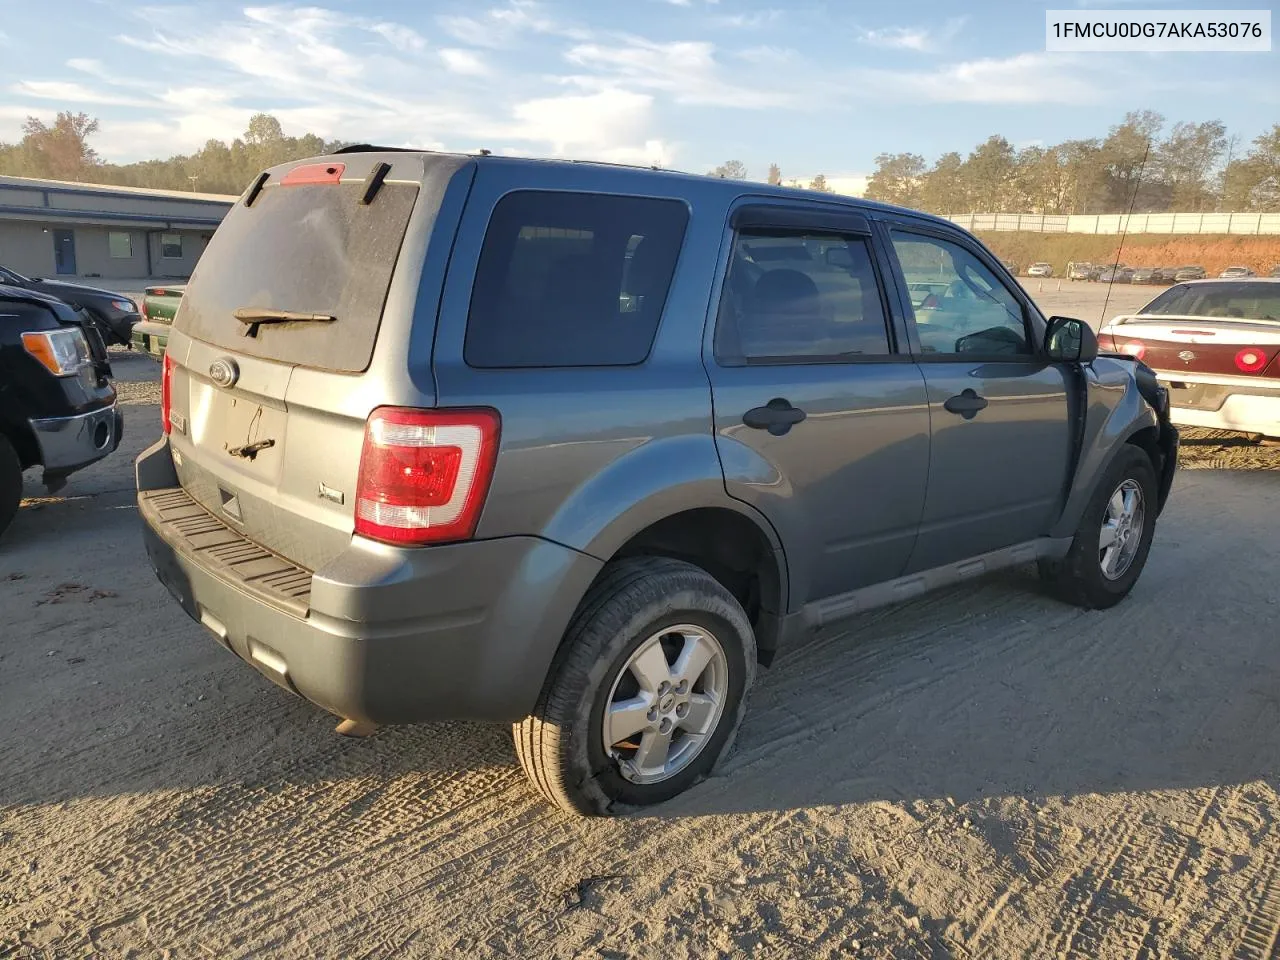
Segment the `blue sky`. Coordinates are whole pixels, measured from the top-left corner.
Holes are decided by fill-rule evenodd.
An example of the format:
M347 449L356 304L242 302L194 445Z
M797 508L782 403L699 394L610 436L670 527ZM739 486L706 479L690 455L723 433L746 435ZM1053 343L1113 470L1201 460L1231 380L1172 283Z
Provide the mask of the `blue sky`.
M125 161L197 149L207 138L232 139L257 110L278 115L288 132L401 145L647 162L701 172L728 158L741 159L759 180L776 161L787 178L823 174L854 190L880 152L914 151L931 159L948 150L965 151L993 132L1021 145L1102 134L1129 109L1154 108L1173 120L1221 119L1246 142L1280 119L1280 54L1049 54L1044 52L1044 5L1008 0L967 7L941 0L901 0L891 3L742 0L434 0L331 0L311 5L208 2L166 6L107 0L64 0L59 4L10 4L0 24L0 140L14 140L27 114L50 118L60 109L84 110L102 119L95 146L109 160ZM1179 7L1175 0L1149 4L1103 0L1062 0L1053 7ZM1217 5L1201 0L1184 8L1244 8L1248 0Z

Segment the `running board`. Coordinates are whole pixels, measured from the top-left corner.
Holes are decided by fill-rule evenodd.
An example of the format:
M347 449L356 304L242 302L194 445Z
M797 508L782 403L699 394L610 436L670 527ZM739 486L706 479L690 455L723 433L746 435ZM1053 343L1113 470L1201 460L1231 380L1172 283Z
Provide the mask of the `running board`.
M919 572L807 604L801 609L800 616L808 630L816 630L873 609L906 601L926 593L996 571L1021 565L1045 558L1062 558L1069 551L1073 538L1051 538L1045 537L989 552L969 559Z

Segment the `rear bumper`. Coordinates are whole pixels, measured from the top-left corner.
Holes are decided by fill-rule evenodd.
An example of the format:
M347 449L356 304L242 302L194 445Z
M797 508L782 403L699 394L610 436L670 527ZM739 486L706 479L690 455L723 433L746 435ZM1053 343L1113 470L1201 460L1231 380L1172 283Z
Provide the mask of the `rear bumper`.
M259 565L247 573L235 569L240 551L252 551L252 543L195 504L165 515L159 504L175 504L185 496L180 489L147 490L143 480L139 494L146 549L158 576L190 617L213 631L219 642L272 681L339 716L378 723L401 723L443 719L518 720L532 711L552 659L574 610L601 566L600 560L535 537L512 537L409 550L353 539L349 548L299 586L298 569L270 572L260 555L247 562ZM139 457L139 480L162 478L169 449L163 440ZM276 601L262 583L271 579L291 585L293 604ZM277 567L293 565L274 557Z
M131 346L137 351L148 354L157 358L162 357L167 347L167 342L171 329L170 325L148 321L142 321L133 327L131 335Z
M123 433L123 419L113 403L109 406L76 416L30 420L31 429L37 440L46 477L67 475L109 455L117 448Z
M1180 374L1173 371L1157 371L1157 377L1170 391L1170 417L1175 424L1260 434L1280 438L1280 382L1243 377Z

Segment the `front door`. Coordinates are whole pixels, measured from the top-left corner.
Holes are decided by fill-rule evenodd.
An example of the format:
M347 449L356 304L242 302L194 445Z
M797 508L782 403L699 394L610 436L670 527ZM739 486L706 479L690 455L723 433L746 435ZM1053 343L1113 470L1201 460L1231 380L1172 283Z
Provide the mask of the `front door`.
M60 275L73 275L77 274L74 235L74 231L69 229L54 229L52 233L53 238L56 273Z
M894 226L889 230L904 307L912 321L909 333L927 384L932 437L927 491L921 525L908 572L928 569L1046 535L1060 511L1071 455L1067 369L1041 355L1038 316L1015 288L1004 281L987 254L960 234L933 233L918 227Z
M764 203L749 216L735 217L735 234L707 364L712 383L717 443L730 495L755 506L779 532L789 569L792 608L899 576L910 556L924 500L929 448L927 401L922 373L898 345L866 220L850 214L806 217L804 205L772 208Z

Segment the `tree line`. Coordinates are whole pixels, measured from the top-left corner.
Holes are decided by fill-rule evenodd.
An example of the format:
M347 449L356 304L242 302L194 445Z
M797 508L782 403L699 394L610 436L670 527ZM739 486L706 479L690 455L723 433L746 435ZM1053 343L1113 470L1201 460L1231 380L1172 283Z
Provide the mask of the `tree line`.
M243 136L229 143L211 138L195 153L123 164L105 163L88 141L101 128L98 120L83 113L60 112L51 125L31 116L22 124L23 138L15 143L0 143L0 174L81 182L238 195L261 170L283 162L332 152L345 144L341 141L328 141L311 133L297 137L286 136L277 118L263 112L252 117Z
M979 212L996 213L1082 214L1140 212L1280 211L1280 123L1243 148L1220 121L1178 122L1169 127L1161 114L1146 110L1129 113L1102 138L1068 140L1053 146L1031 145L1018 150L1002 135L991 136L966 154L947 152L930 164L923 155L911 153L881 153L868 183L865 197L940 214ZM820 175L809 183L783 180L776 164L769 167L768 182L827 191L826 178ZM739 161L729 161L710 171L716 176L747 180L747 167Z
M1244 146L1219 121L1167 123L1161 114L1148 110L1129 113L1102 138L1067 140L1056 145L1015 148L1005 136L993 135L964 155L952 150L931 163L915 153L881 153L868 183L866 197L942 214L1016 212L1055 214L1185 211L1280 211L1280 123ZM328 153L344 145L312 134L286 136L277 118L263 112L251 117L244 135L229 143L211 138L195 153L123 164L104 163L89 141L101 128L98 120L84 113L60 112L51 125L29 116L18 143L0 143L0 174L208 193L239 194L258 172L277 163ZM823 173L807 181L784 178L777 164L768 166L767 182L831 193ZM711 175L746 180L750 171L741 160L729 160L710 171Z
M1129 113L1102 138L1068 140L1054 146L1028 146L1018 150L1003 136L993 135L964 155L948 151L930 165L918 153L879 154L865 196L941 214L970 212L999 213L1082 214L1140 212L1280 211L1280 123L1259 136L1245 150L1220 121L1178 122L1169 127L1161 115L1150 110Z

